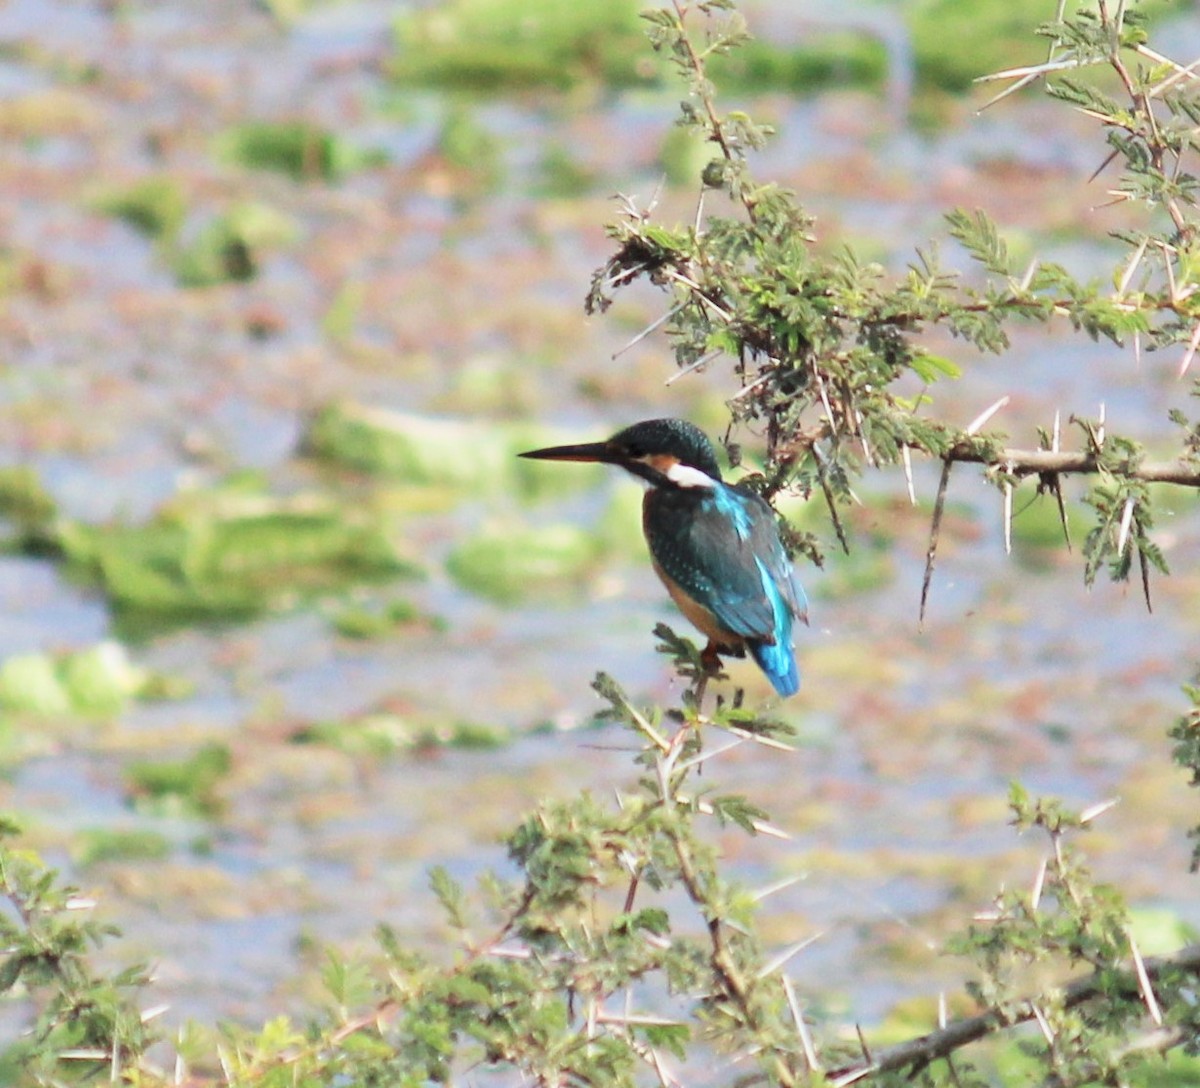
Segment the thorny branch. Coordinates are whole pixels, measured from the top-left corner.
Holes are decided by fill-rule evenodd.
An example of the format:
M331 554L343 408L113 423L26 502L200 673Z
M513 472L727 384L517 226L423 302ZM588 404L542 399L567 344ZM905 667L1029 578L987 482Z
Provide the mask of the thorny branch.
M832 1071L829 1082L836 1088L844 1088L875 1074L908 1070L918 1071L999 1030L1037 1019L1036 1000L1028 1000L1017 1004L1007 1012L997 1009L951 1022L944 1027L903 1043L874 1052L871 1062ZM1112 977L1093 974L1076 980L1066 986L1063 997L1064 1008L1072 1009L1098 998L1112 997ZM1147 958L1143 961L1147 977L1154 982L1168 969L1200 975L1200 944L1188 946L1172 956ZM1132 962L1121 978L1121 984L1129 994L1138 994L1138 982ZM1168 1045L1177 1033L1169 1033L1160 1042Z
M1136 203L1163 222L1116 234L1132 250L1113 277L1113 289L1079 281L1055 262L1032 260L1023 272L1014 266L1004 240L984 212L955 211L948 216L950 233L988 273L982 290L940 267L936 252L919 250L907 273L895 278L846 249L832 258L813 246L812 221L787 189L755 183L747 170L747 154L766 135L742 113L721 114L706 69L709 57L740 43L744 30L726 2L673 2L652 16L655 48L671 57L688 83L692 101L684 105L684 118L720 150L703 175L703 190L722 192L738 208L729 218L711 209L688 230L666 230L630 205L627 219L609 228L619 248L594 280L588 310L606 309L613 288L644 277L673 296L669 313L654 323L674 343L680 377L729 356L741 387L728 401L732 423L759 424L766 443L765 478L754 482L767 499L785 488L822 493L842 549L850 548L837 506L855 499L852 482L865 470L903 462L910 489L913 452L941 461L943 502L952 465L978 463L1004 492L1005 546L1011 542L1012 496L1020 479L1034 475L1058 505L1065 541L1071 547L1061 480L1071 474L1096 480L1086 502L1096 510L1095 524L1083 539L1084 579L1089 586L1104 568L1114 580L1126 580L1137 568L1148 607L1150 568L1166 572L1165 558L1152 537L1154 497L1145 485L1164 483L1200 490L1200 423L1172 410L1180 453L1166 460L1148 460L1134 438L1093 432L1083 451L1062 450L1057 439L1033 450L1010 447L1002 436L958 429L927 411L931 383L961 374L959 364L928 352L922 334L940 328L986 352L1003 353L1012 323L1065 319L1091 337L1153 350L1182 345L1181 377L1200 348L1200 268L1192 253L1199 184L1183 164L1198 148L1200 68L1173 63L1147 47L1124 2L1076 11L1063 4L1044 32L1051 42L1047 62L986 76L1020 87L1045 78L1049 92L1103 125L1111 150L1100 169L1122 164L1113 200ZM1097 66L1112 69L1128 101L1122 104L1085 79ZM795 533L791 542L819 564L821 547L811 534ZM920 613L928 599L938 533L933 525ZM915 376L924 387L914 399L897 383Z

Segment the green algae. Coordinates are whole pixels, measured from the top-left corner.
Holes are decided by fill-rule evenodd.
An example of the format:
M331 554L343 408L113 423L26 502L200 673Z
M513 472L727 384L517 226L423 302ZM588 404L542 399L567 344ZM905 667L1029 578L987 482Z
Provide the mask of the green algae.
M320 745L334 749L352 757L378 759L384 758L415 747L415 728L409 720L397 714L380 712L367 714L352 720L320 721L307 724L295 731L290 738L293 744Z
M448 110L437 137L437 150L447 164L457 172L464 182L462 187L469 195L478 196L492 192L498 188L503 179L504 171L501 141L478 118L473 111L457 103Z
M314 416L303 443L308 454L330 463L420 486L480 496L515 493L534 501L595 485L603 476L597 466L548 466L517 458L522 451L564 440L560 433L521 423L489 423L473 420L431 417L342 401L324 407Z
M889 61L885 44L876 36L852 30L831 29L808 36L804 45L795 47L781 46L758 39L752 39L733 51L713 58L708 67L710 77L722 91L782 91L798 94L814 93L825 88L843 89L849 87L878 88L882 86L888 73Z
M82 715L107 717L117 715L134 699L146 696L151 690L147 671L134 665L121 645L111 641L106 641L80 652L66 655L61 664L61 675L73 710Z
M23 535L37 535L51 524L57 513L57 507L53 499L42 485L36 472L28 465L0 467L0 516L18 528Z
M1051 568L1068 553L1068 546L1058 505L1053 495L1048 493L1036 496L1031 488L1017 488L1014 494L1011 533L1012 550L1015 561L1023 568L1030 571L1043 571ZM1072 545L1078 548L1095 517L1081 501L1068 499L1064 505L1068 528L1072 534Z
M170 240L176 236L187 214L187 202L182 188L176 180L168 176L151 176L129 185L107 189L94 199L94 206L101 212L119 219L151 238Z
M119 623L133 629L211 619L243 619L354 583L418 575L419 567L405 556L384 517L365 504L352 505L315 493L283 498L218 490L181 496L163 508L150 522L140 525L89 525L65 520L56 528L56 545L72 573L102 590L111 600Z
M32 653L9 657L0 668L0 706L9 711L45 718L61 717L72 713L71 701L55 663L47 654Z
M854 548L848 556L840 551L831 551L826 560L826 570L812 591L812 596L821 600L837 600L853 595L880 590L896 578L898 568L896 560L888 549L876 546L861 546Z
M347 720L312 722L293 733L291 739L294 744L326 746L354 758L383 759L400 753L439 748L456 748L466 750L492 750L506 745L512 741L512 733L503 727L468 721L443 722L414 720L394 713L378 711Z
M535 195L549 199L574 199L595 190L601 179L600 172L584 163L574 155L569 147L558 141L551 141L544 146L537 168L537 178L534 189Z
M120 714L133 700L152 696L156 689L147 671L134 665L121 645L109 640L83 650L64 654L30 653L8 657L0 667L0 709L34 718L62 718L66 717L109 718Z
M640 0L609 0L602 4L563 4L555 0L447 0L439 5L402 12L395 21L395 52L388 68L393 79L402 84L484 93L549 88L564 92L588 86L674 85L666 64L645 54L639 15ZM894 4L897 37L907 28L912 50L911 66L917 88L959 95L970 91L977 76L1044 59L1044 48L1029 31L1050 17L1042 0L982 0L968 5L955 0L920 0L910 4ZM856 27L818 24L806 28L804 40L793 46L751 37L734 49L707 56L707 76L725 93L780 91L798 95L854 87L877 91L886 84L891 67L909 62L904 57L890 56L883 34ZM1168 9L1164 2L1142 4L1142 11L1151 18Z
M607 0L601 4L565 4L557 0L452 0L434 7L402 12L395 22L396 52L389 65L391 77L404 84L490 91L549 86L563 91L587 81L623 86L643 81L644 38L640 18L641 0Z
M977 77L1027 64L1038 64L1045 61L1047 45L1029 32L1052 18L1053 10L1040 0L985 0L965 5L959 0L921 0L909 9L906 19L911 35L916 70L922 85L953 93L967 92ZM1139 4L1139 14L1152 17L1170 9L1164 1Z
M675 188L694 187L700 184L703 170L714 157L714 147L695 129L676 126L668 131L659 149L658 164L665 176L668 185Z
M159 861L170 855L171 845L167 838L154 830L141 828L87 828L78 832L72 845L71 854L76 864L83 868L111 861Z
M487 526L460 542L447 558L447 571L461 588L500 604L511 605L534 596L565 592L576 587L600 558L602 547L593 533L572 524L556 524L540 527L497 525Z
M209 742L184 759L169 761L135 761L125 768L126 790L135 807L140 811L156 815L183 815L193 817L210 818L218 815L222 807L217 788L231 771L233 760L229 747L219 742Z
M456 414L498 418L520 418L528 414L536 414L544 405L543 375L528 360L485 355L473 356L457 365L445 389L429 401L431 408L450 411Z
M244 167L282 173L298 181L321 180L331 182L340 180L361 169L386 162L386 156L381 151L360 148L340 136L305 121L278 122L252 121L231 128L217 138L216 150L219 157Z
M1200 937L1195 926L1190 924L1174 911L1164 907L1138 906L1130 908L1129 930L1142 955L1149 956L1161 956L1170 955L1187 945L1194 943Z
M253 279L270 253L294 240L298 232L295 222L288 216L269 205L259 202L249 202L236 205L207 222L190 242L179 249L173 257L173 269L181 287L206 287L228 282L239 282Z
M332 618L333 628L343 637L358 640L369 640L385 638L404 628L423 621L435 626L437 621L427 620L410 601L397 600L387 602L381 606L373 606L366 604L350 604L337 611Z
M436 7L403 12L395 23L396 51L389 68L393 78L402 84L450 88L477 92L514 91L547 87L563 91L594 84L619 87L663 83L666 66L645 54L639 0L607 0L602 4L564 4L556 0L451 0ZM709 74L722 89L812 91L825 86L879 86L886 75L888 63L885 45L873 36L853 31L834 30L817 34L797 48L752 39L733 51L709 57Z

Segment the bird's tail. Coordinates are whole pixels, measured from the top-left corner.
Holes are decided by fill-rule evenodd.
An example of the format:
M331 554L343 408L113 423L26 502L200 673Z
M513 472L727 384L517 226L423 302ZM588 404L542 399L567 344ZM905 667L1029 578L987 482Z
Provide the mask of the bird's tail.
M797 693L800 686L799 674L793 650L789 643L781 641L776 643L748 642L748 646L754 659L771 682L781 697L788 697Z

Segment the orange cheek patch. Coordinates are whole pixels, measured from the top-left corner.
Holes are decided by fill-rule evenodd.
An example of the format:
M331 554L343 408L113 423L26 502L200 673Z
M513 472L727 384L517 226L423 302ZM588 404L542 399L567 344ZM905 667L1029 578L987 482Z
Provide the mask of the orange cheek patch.
M669 454L654 454L649 456L645 459L647 464L652 468L666 476L671 468L679 463L679 459Z

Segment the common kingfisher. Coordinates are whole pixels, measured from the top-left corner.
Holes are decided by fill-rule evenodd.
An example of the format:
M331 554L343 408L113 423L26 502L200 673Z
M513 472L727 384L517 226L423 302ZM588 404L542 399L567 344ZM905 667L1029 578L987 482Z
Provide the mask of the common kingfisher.
M723 482L712 444L701 430L689 422L670 418L641 421L600 442L550 447L522 453L522 457L547 460L599 462L620 466L649 484L643 501L643 529L657 574L682 612L709 640L703 659L714 667L719 651L740 657L746 648L782 697L795 694L800 685L792 643L793 619L807 623L806 600L796 581L771 508L758 494L740 485Z

